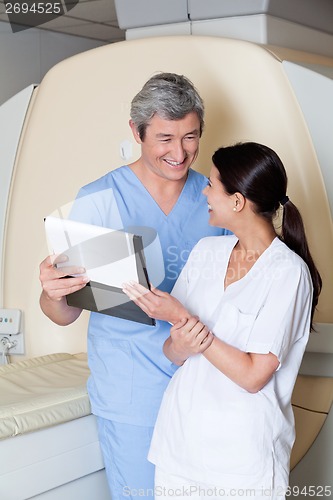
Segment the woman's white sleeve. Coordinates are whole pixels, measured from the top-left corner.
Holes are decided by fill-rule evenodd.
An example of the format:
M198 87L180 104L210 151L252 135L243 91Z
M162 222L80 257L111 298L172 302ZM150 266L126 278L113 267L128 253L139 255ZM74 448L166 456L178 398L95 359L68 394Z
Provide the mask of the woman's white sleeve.
M312 284L307 268L301 267L292 269L285 269L272 279L270 290L266 300L257 316L247 342L246 351L264 354L270 352L276 355L281 364L294 343L301 338L308 335L310 330L311 307L312 301Z

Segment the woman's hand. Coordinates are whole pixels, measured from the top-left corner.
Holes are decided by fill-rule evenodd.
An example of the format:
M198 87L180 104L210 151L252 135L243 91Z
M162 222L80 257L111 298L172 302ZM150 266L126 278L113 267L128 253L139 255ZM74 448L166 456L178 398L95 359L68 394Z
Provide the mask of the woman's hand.
M143 286L135 282L131 281L131 282L123 284L123 290L129 298L145 312L149 317L169 322L172 324L176 323L181 319L190 317L190 313L186 309L178 300L167 293L153 287L149 290Z
M170 331L170 336L164 344L164 353L172 362L178 365L182 365L187 358L196 354L203 353L212 343L214 339L214 335L208 329L197 317L191 317L186 319L182 319L173 326Z

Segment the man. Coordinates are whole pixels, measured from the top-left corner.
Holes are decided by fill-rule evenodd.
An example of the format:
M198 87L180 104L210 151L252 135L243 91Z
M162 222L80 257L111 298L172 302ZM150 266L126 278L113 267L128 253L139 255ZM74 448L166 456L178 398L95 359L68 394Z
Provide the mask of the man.
M197 156L204 123L204 109L202 100L190 81L183 76L170 73L161 73L149 79L132 101L130 126L135 140L141 147L141 157L133 163L116 169L81 189L79 195L80 209L73 210L71 217L92 224L118 229L119 218L123 228L150 228L156 232L163 257L163 272L157 272L153 254L146 255L148 274L153 284L163 291L170 292L193 246L204 236L222 234L223 230L209 227L207 203L202 193L208 179L190 168ZM88 332L88 355L91 372L88 388L93 413L97 416L100 440L109 484L113 500L138 496L152 496L154 472L153 465L146 460L153 428L163 393L176 368L164 355L162 349L164 342L169 335L170 325L160 320L154 327L97 313L91 313ZM62 280L65 275L80 274L84 270L77 268L54 268L52 258L48 257L40 265L40 278L43 289L40 300L41 308L50 319L60 325L68 325L77 319L82 310L67 306L66 295L86 286L87 280L83 275Z

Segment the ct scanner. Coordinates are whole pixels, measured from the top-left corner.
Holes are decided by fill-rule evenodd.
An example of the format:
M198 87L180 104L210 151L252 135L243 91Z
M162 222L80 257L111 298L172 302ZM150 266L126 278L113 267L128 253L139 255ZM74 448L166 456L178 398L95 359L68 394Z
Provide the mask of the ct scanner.
M317 333L312 333L293 396L297 435L292 457L291 485L332 487L333 442L333 414L330 410L333 397L333 265L333 226L332 222L333 200L332 140L333 120L333 59L293 50L230 39L204 36L175 36L122 42L98 48L67 59L51 69L39 85L28 87L0 107L0 124L4 131L6 148L0 154L5 176L0 193L1 282L0 295L2 307L23 310L25 343L25 357L12 356L13 363L0 368L0 428L5 430L0 439L0 497L6 500L72 498L104 500L108 496L94 420L84 388L88 371L85 358L87 313L69 327L54 326L41 312L39 306L38 264L48 254L42 218L73 200L80 186L133 159L138 155L138 147L132 140L128 125L130 101L150 76L158 71L169 71L185 74L194 82L205 102L206 124L196 168L205 173L209 171L212 152L221 145L250 140L265 143L277 151L285 165L289 176L289 196L301 210L313 255L323 277L323 290L316 315ZM38 379L40 392L30 390ZM319 455L322 460L320 470L316 467ZM21 406L24 399L28 407Z

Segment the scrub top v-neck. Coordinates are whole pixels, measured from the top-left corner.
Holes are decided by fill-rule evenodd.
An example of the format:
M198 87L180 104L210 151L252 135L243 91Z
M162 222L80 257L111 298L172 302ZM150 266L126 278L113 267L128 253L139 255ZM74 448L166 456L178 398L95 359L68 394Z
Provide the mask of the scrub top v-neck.
M163 211L157 202L147 189L142 182L135 173L130 167L126 166L124 169L124 173L127 172L129 177L133 177L136 184L138 190L142 192L144 197L146 200L146 206L150 205L152 210L158 209L161 213L161 217L167 219L171 219L176 216L181 212L184 217L188 210L187 205L188 201L193 199L193 193L191 193L191 181L188 180L193 176L194 171L189 170L187 178L176 202L168 214Z

